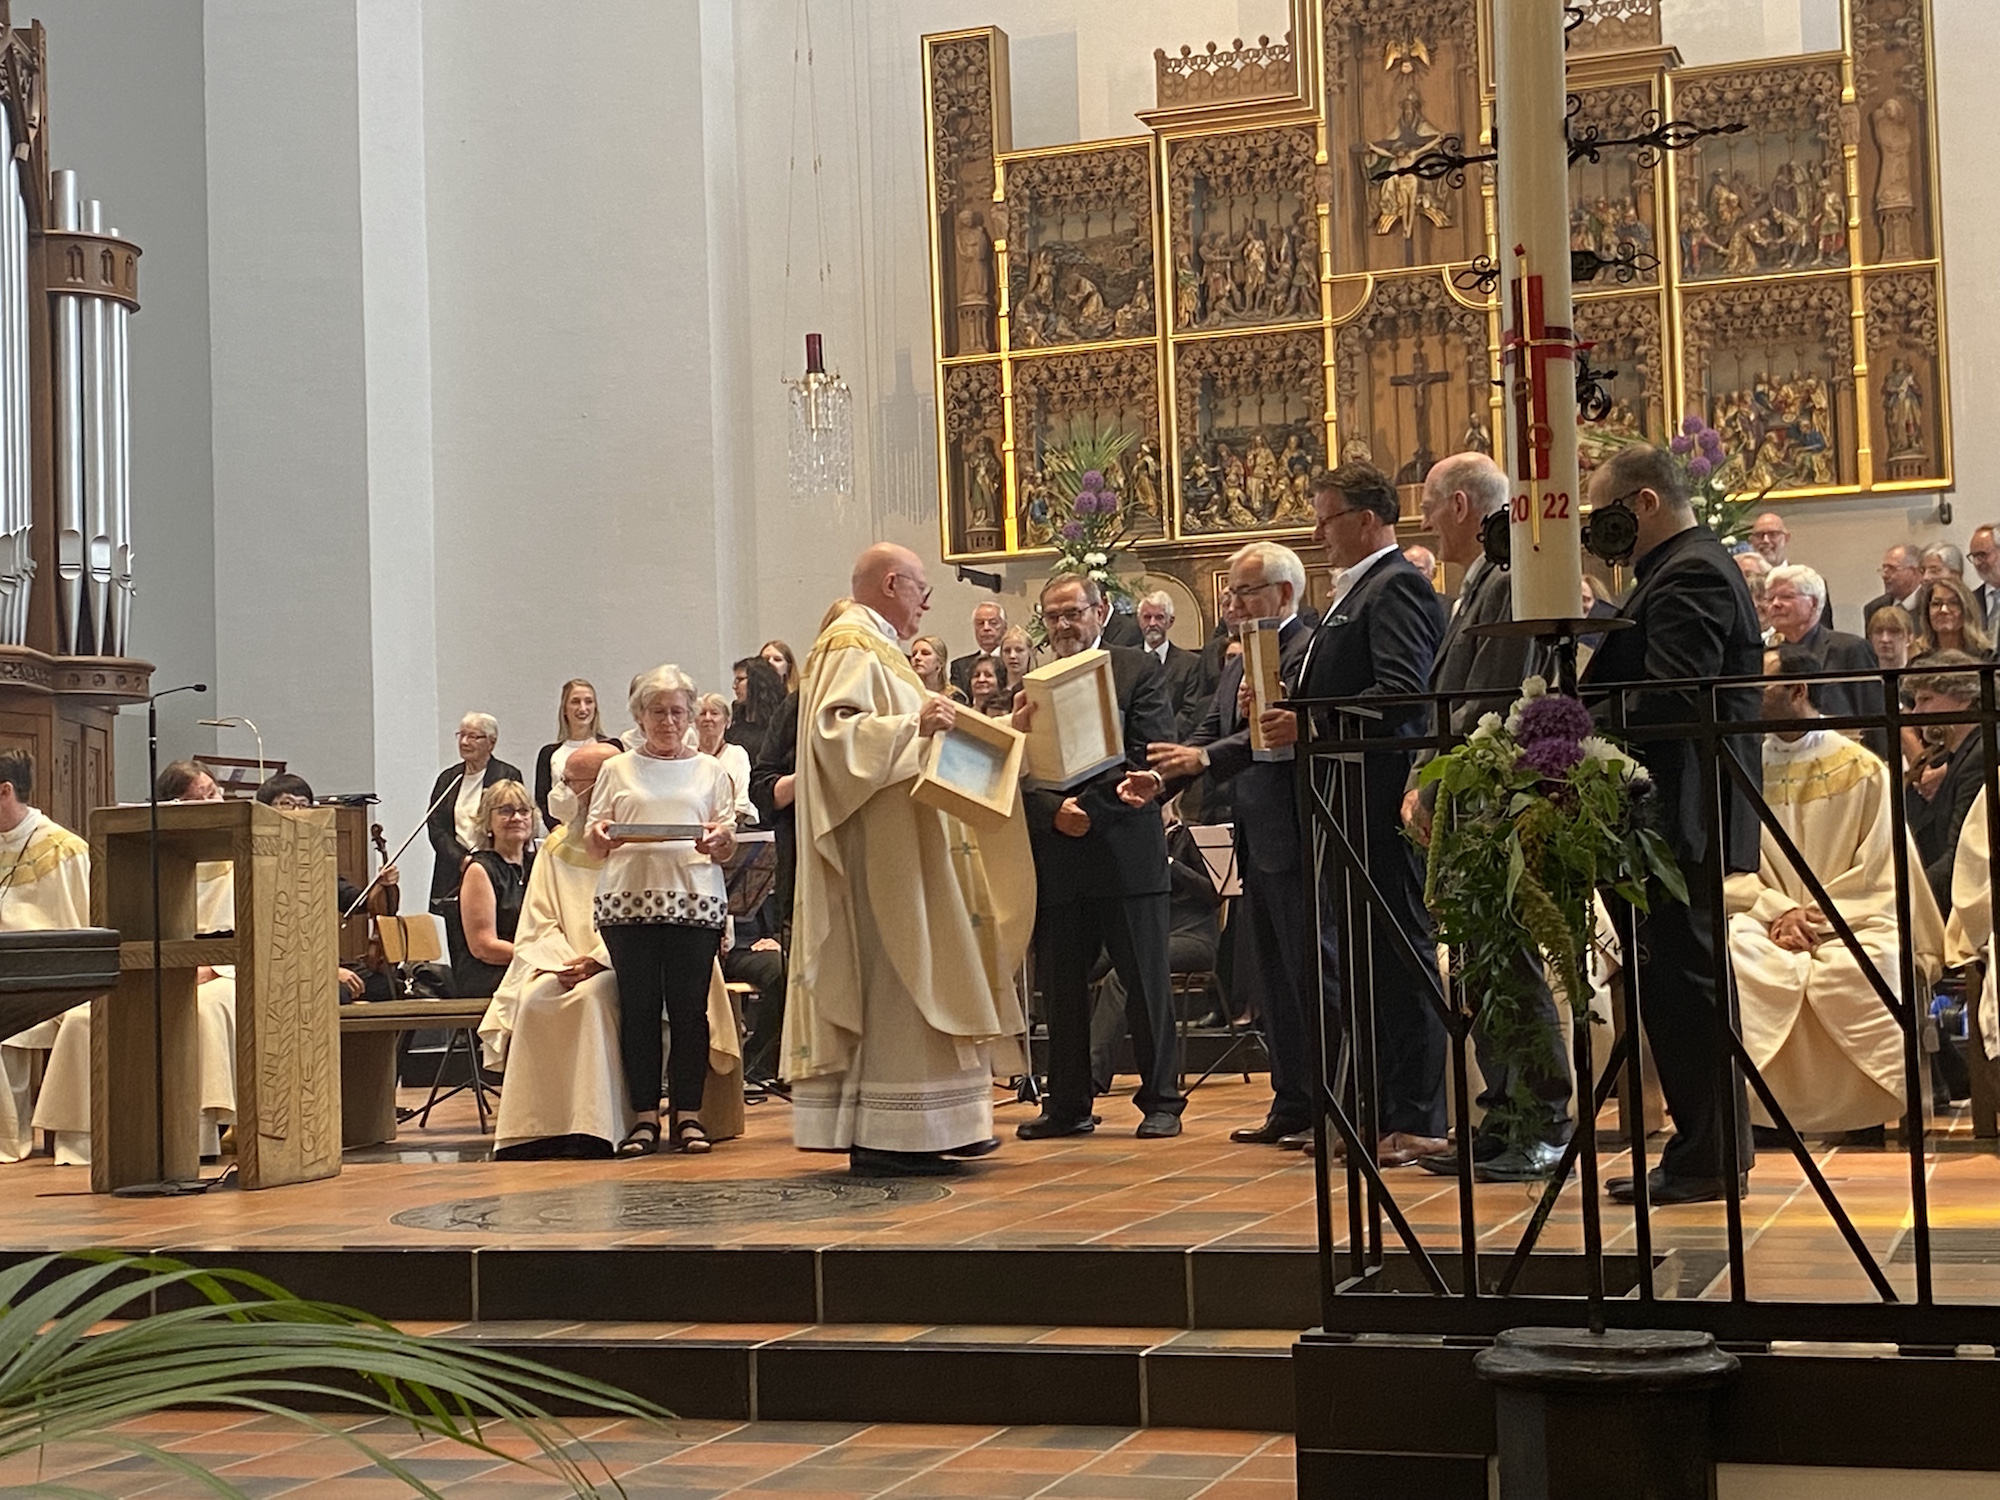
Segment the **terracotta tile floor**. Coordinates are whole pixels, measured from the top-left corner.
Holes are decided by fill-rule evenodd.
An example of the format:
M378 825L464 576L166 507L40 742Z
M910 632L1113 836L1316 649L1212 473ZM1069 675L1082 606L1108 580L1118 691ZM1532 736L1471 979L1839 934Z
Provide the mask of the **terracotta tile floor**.
M909 1500L973 1496L980 1500L1198 1500L1293 1500L1293 1439L1269 1434L1172 1429L1030 1428L680 1421L657 1424L597 1419L573 1423L571 1455L600 1485L613 1476L632 1500L715 1500L721 1496ZM347 1443L264 1417L174 1411L117 1429L217 1471L251 1496L359 1500L410 1493L403 1483ZM519 1500L570 1493L520 1434L500 1434L495 1443L504 1453L532 1455L532 1466L517 1465L430 1439L383 1418L339 1424L455 1500ZM125 1500L169 1500L212 1493L144 1458L107 1447L72 1445L0 1462L0 1490L40 1480Z
M748 1110L748 1134L699 1159L665 1155L637 1162L490 1162L467 1095L443 1104L427 1130L406 1126L398 1143L351 1157L338 1179L251 1194L229 1188L191 1199L125 1200L89 1194L87 1173L39 1159L0 1168L0 1239L8 1249L111 1245L165 1249L530 1245L539 1248L624 1245L799 1246L1142 1246L1230 1248L1309 1247L1315 1242L1311 1167L1300 1155L1229 1143L1229 1128L1260 1119L1269 1096L1263 1080L1214 1079L1192 1096L1181 1138L1147 1143L1131 1138L1138 1116L1127 1091L1099 1103L1104 1122L1095 1135L1033 1145L1012 1139L1012 1127L1031 1113L1005 1095L996 1117L1006 1145L925 1200L841 1207L805 1222L744 1220L636 1230L609 1220L596 1227L557 1214L508 1229L428 1228L394 1222L398 1215L459 1201L592 1191L606 1198L630 1182L847 1181L842 1158L793 1151L787 1105L773 1101ZM1744 1207L1752 1295L1777 1298L1869 1298L1869 1287L1796 1164L1784 1152L1762 1152ZM1939 1232L1938 1296L1950 1300L2000 1300L2000 1156L1953 1119L1935 1140L1927 1168L1930 1219ZM1912 1294L1910 1182L1905 1157L1895 1150L1817 1147L1816 1159L1900 1293ZM1654 1246L1684 1251L1693 1269L1682 1294L1726 1295L1719 1269L1726 1217L1720 1204L1655 1211ZM1458 1248L1456 1183L1409 1169L1387 1173L1391 1191L1431 1249ZM1510 1251L1531 1215L1536 1197L1527 1187L1493 1185L1476 1190L1476 1222L1482 1250ZM1569 1190L1540 1240L1549 1249L1575 1249L1582 1242L1577 1190ZM1602 1220L1609 1249L1631 1248L1630 1212L1606 1203ZM1345 1236L1344 1174L1335 1175L1334 1224ZM1627 1158L1607 1152L1601 1175L1617 1175Z

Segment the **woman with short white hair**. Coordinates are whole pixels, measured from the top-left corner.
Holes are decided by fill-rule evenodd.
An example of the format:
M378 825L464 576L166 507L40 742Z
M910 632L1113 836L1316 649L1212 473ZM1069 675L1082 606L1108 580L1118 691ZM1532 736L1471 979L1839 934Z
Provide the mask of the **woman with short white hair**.
M480 804L485 788L502 781L525 782L520 769L496 757L498 722L489 714L471 711L460 720L456 740L460 761L442 771L432 786L427 831L435 855L429 907L444 922L449 956L455 972L468 960L459 901L462 874L471 858L480 821Z
M696 746L699 752L717 759L730 779L735 798L734 808L739 824L756 822L757 810L749 795L751 772L750 758L743 746L728 742L726 735L731 719L731 702L720 693L708 692L700 695L695 706L694 727Z
M621 1157L651 1155L660 1147L661 1011L667 1013L670 1044L668 1087L672 1143L685 1153L707 1152L712 1146L698 1117L709 1064L708 989L729 909L720 866L734 852L734 790L720 763L686 743L697 695L694 683L670 663L642 675L634 685L628 706L643 735L640 745L604 765L593 794L587 838L591 852L603 861L593 912L618 981L621 1051L635 1124L617 1150Z

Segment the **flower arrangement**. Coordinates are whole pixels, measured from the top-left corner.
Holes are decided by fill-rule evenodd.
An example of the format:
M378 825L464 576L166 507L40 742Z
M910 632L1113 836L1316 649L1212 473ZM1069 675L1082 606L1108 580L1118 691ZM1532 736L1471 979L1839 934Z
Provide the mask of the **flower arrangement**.
M1051 570L1052 576L1084 576L1098 583L1108 602L1130 609L1134 601L1133 580L1122 578L1116 570L1124 528L1122 498L1107 476L1119 473L1121 456L1134 442L1133 434L1115 425L1075 432L1067 445L1047 450L1042 467L1054 490L1049 523L1058 557Z
M1495 1059L1512 1065L1515 1093L1492 1111L1509 1145L1523 1149L1537 1141L1536 1101L1525 1075L1556 1049L1533 1007L1535 968L1545 965L1552 989L1575 1017L1587 1016L1590 991L1587 961L1595 931L1593 897L1606 885L1640 910L1646 909L1649 876L1683 902L1687 888L1668 845L1640 816L1652 786L1647 771L1625 751L1596 733L1590 711L1575 697L1552 693L1542 678L1530 677L1506 718L1487 712L1462 746L1434 758L1422 771L1421 785L1437 789L1425 885L1425 902L1437 920L1439 939L1452 947L1461 994L1476 1006ZM1523 953L1539 956L1534 966L1522 963Z
M1744 539L1752 512L1763 499L1763 492L1734 498L1747 477L1744 458L1729 453L1719 433L1698 416L1689 415L1669 444L1669 451L1678 462L1698 520L1707 526L1728 547Z

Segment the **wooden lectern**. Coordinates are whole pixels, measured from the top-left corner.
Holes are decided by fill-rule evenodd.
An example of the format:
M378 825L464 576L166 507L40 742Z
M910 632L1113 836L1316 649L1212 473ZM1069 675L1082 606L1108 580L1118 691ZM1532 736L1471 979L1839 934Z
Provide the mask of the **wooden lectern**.
M159 814L162 948L161 1053L164 1062L165 1176L185 1180L198 1175L196 968L236 966L237 1160L242 1186L249 1190L334 1176L340 1171L341 1131L337 1020L337 913L334 815L331 809L280 810L252 802L162 803ZM157 1179L152 911L148 806L100 808L90 814L93 921L122 933L118 988L92 1005L92 1190L100 1192ZM204 860L233 862L236 925L233 937L195 937L195 866Z

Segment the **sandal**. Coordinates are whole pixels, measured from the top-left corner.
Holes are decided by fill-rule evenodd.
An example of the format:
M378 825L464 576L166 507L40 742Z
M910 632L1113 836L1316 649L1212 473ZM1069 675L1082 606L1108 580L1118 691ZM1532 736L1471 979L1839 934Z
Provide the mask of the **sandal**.
M676 1119L673 1126L674 1141L678 1150L685 1154L707 1154L714 1148L700 1120L691 1116Z
M619 1158L634 1158L653 1155L658 1151L662 1132L657 1121L638 1121L618 1147L616 1153Z

